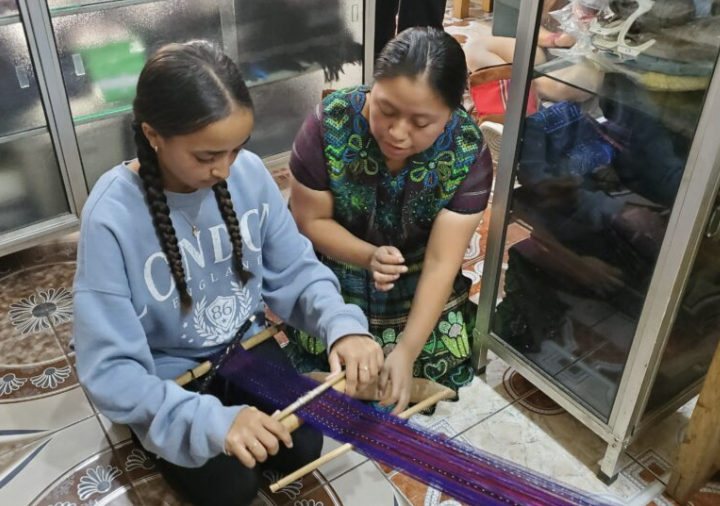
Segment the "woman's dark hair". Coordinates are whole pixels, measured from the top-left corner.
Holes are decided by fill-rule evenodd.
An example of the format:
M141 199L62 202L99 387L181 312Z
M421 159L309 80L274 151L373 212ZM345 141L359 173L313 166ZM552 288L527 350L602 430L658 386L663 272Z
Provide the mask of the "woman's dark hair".
M412 79L424 77L436 93L443 99L447 106L454 110L461 106L464 92L467 84L467 66L464 52L460 44L445 31L432 27L414 27L402 32L385 46L375 64L374 78L376 81L403 76Z
M137 94L133 104L134 119L132 124L140 167L139 175L142 180L155 230L180 295L183 311L188 311L192 302L188 289L176 233L171 220L157 154L143 132L142 123L147 123L164 138L190 134L227 117L236 106L253 109L248 89L235 63L207 41L192 41L188 43L163 45L148 61L141 72L137 86ZM239 224L226 182L222 181L212 187L232 244L234 266L244 284L249 280L250 275L242 266L242 243Z

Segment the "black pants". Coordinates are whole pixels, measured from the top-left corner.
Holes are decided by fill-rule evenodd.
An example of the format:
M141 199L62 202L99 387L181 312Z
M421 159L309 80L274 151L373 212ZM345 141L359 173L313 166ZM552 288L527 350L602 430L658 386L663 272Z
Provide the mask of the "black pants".
M196 506L248 506L258 494L259 484L259 475L263 470L272 469L285 475L318 458L321 453L323 440L322 433L306 425L302 425L299 429L292 433L293 449L288 449L281 443L279 453L253 469L246 468L237 458L222 454L209 460L206 464L199 468L186 468L172 464L162 459L157 459L157 466L168 484L186 500ZM208 390L226 405L250 404L267 413L275 412L271 407L265 406L252 396L240 391L220 377L216 377ZM253 348L253 353L265 359L275 361L289 361L274 339Z
M398 15L397 34L408 28L418 26L432 26L442 29L446 4L446 0L377 0L376 4L375 27L375 54L379 55L384 47L395 35L396 24L395 19Z

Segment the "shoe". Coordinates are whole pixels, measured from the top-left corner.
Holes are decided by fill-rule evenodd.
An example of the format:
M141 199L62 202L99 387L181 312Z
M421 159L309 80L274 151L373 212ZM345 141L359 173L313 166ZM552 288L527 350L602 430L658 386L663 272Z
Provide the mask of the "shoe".
M639 17L635 21L630 29L630 33L643 32L654 32L666 28L685 24L693 20L696 13L695 8L695 4L693 0L655 0L650 10ZM638 2L635 0L612 0L609 6L613 12L623 18L629 18L638 8Z

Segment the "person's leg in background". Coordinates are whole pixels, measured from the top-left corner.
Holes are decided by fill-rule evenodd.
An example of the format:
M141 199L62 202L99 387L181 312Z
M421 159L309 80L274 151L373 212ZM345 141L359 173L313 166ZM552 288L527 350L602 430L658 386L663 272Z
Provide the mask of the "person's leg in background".
M430 26L442 29L444 16L446 7L446 0L401 0L399 9L398 30L398 34L408 28L418 26Z
M375 25L375 45L374 50L376 58L390 39L395 37L397 25L396 22L400 0L376 0Z

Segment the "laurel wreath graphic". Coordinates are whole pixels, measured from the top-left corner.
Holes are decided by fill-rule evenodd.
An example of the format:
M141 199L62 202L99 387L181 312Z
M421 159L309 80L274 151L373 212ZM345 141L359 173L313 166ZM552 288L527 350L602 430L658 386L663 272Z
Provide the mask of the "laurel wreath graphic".
M247 287L242 287L236 282L231 282L231 288L233 293L238 297L240 306L240 314L239 321L243 321L249 317L250 315L252 303L252 297L250 291Z
M202 296L204 297L197 303L193 317L195 328L198 335L207 341L208 340L214 341L216 337L209 326L205 322L204 312L207 306L206 296Z
M222 338L212 326L208 324L205 314L205 310L208 305L207 297L203 296L201 300L196 304L193 316L193 321L197 335L205 340L204 346L212 346L228 339L231 335L225 336L224 340ZM250 315L252 308L252 296L249 289L240 285L236 282L231 282L231 289L239 304L239 311L233 323L234 328L241 322L247 319Z

